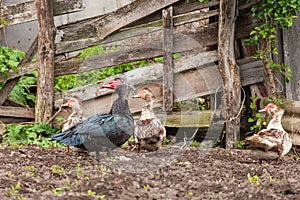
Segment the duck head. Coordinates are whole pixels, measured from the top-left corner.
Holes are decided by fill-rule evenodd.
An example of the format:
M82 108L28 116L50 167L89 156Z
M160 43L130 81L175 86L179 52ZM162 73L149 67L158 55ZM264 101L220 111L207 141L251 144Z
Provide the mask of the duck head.
M61 106L64 107L68 107L72 108L73 111L80 111L82 108L82 104L81 100L77 97L73 97L69 99L66 103Z
M136 94L131 97L134 98L140 98L146 100L144 101L149 101L153 98L154 98L153 94L151 92L148 88L145 88L141 90Z
M133 90L134 90L134 86L129 83L126 79L127 78L122 77L118 77L114 79L116 80L110 82L106 85L102 85L102 88L106 88L115 90L119 96L119 97L123 97L127 98L128 94Z
M272 118L278 117L282 117L284 113L284 111L280 106L273 103L269 103L266 107L258 111L261 112L265 112L269 114Z

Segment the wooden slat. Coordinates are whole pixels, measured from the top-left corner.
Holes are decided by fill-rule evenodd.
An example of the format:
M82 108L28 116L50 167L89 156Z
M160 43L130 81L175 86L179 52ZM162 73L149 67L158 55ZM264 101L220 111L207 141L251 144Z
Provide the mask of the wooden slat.
M204 52L196 54L192 54L175 60L174 65L175 63L174 72L177 73L199 66L216 61L217 61L217 54L215 50L210 52ZM73 95L76 95L84 101L85 100L93 99L99 96L107 94L112 91L105 89L100 89L102 82L98 83L84 86L77 88L61 93L55 93L55 106L60 106L61 102L57 102L57 100L70 97ZM155 63L157 64L152 64L148 66L129 71L124 73L128 78L129 76L129 80L135 84L139 84L146 81L150 80L154 80L162 77L163 71L162 63Z
M4 106L0 106L0 116L14 117L21 118L34 118L34 109L28 108L18 107Z
M174 80L174 93L175 97L174 101L177 102L215 93L218 86L222 84L222 80L216 65L207 65L202 68L198 68L197 70L189 71L175 75ZM110 110L112 103L116 98L116 94L108 94L112 91L102 90L102 93L98 89L98 94L104 95L94 99L92 99L84 102L84 108L86 117L93 115L97 113L106 113ZM250 78L252 82L263 82L263 68L262 66L250 69L251 70L247 69L247 64L242 64L244 65L240 65L241 69L241 73L242 85L244 86L249 83ZM148 88L153 92L155 98L155 103L154 107L162 106L162 81L156 81L142 85ZM162 67L161 65L161 70L157 70L157 76L154 76L155 72L147 70L143 73L139 74L136 70L135 78L133 74L127 76L130 81L134 83L140 83L142 79L145 80L150 80L159 76L159 73L161 77ZM129 101L130 111L134 113L139 112L144 105L144 101L138 99L134 99L130 98ZM74 91L73 95L80 95L83 97L83 92L88 92L84 94L88 95L89 89L82 89L82 91ZM251 77L250 74L256 74L256 77ZM68 93L68 95L72 95L72 93ZM157 65L155 69L159 68ZM97 86L100 88L100 85Z
M143 37L143 43L136 45L131 44L132 48L126 49L121 49L120 51L108 53L102 55L90 57L82 59L74 60L70 60L56 63L55 71L55 75L58 76L68 74L72 74L111 66L134 61L139 60L147 59L155 57L162 56L162 44L161 40L156 34L146 39ZM208 45L215 45L217 40L217 33L215 32L217 29L217 24L216 23L208 25L207 27L200 28L195 32L190 33L184 32L174 32L174 52L178 53L195 49L200 52L202 47L206 47ZM7 76L0 74L0 81L4 81L21 76L32 71L37 69L37 63L27 63L18 67L20 73L16 74L14 71L10 70Z
M30 1L28 2L22 3L0 7L1 18L6 21L9 25L13 25L27 22L32 21L37 19L37 14L35 5L35 1ZM54 14L55 16L70 13L79 11L83 10L84 6L83 5L83 0L67 0L69 1L61 0L53 0ZM3 26L1 25L0 25L1 28Z
M173 37L174 39L173 32L173 8L172 6L167 9L162 11L163 25L164 30L163 31L163 46L162 44L163 52L163 110L166 111L172 111L173 107L173 98L174 84L173 86L174 78L174 63L173 56L174 50Z
M76 39L85 38L86 36L91 37L92 35L97 36L101 39L129 24L156 11L161 9L181 0L162 0L158 1L154 0L137 0L115 11L105 15L100 16L97 18L93 18L93 20L86 20L80 21L71 25L69 29L60 29L64 31L64 39L68 38L73 38L72 40Z
M78 31L77 27L69 27L65 28L64 26L57 28L63 31L72 31L68 37L65 32L62 42L56 44L56 54L71 52L92 46L97 45L101 45L132 38L152 33L155 33L163 30L162 25L162 20L158 20L153 22L132 27L121 30L111 35L104 39L97 37L95 30L90 30L90 32L85 31L77 32ZM218 15L218 10L214 10L204 13L189 13L182 15L174 17L174 26L177 26L209 18L210 17ZM90 29L87 26L86 29Z

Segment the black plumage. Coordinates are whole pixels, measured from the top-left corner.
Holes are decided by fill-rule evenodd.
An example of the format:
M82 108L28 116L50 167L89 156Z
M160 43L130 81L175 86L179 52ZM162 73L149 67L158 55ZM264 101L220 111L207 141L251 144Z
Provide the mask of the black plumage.
M109 151L118 147L125 143L134 132L134 121L129 109L128 102L128 97L132 87L128 84L124 78L110 82L108 86L107 84L101 87L115 89L119 97L114 101L110 113L106 114L98 114L91 117L87 119L82 121L63 132L52 136L52 139L58 141L63 144L71 146L80 147L84 146L87 150L92 152L95 151L97 160L99 151Z

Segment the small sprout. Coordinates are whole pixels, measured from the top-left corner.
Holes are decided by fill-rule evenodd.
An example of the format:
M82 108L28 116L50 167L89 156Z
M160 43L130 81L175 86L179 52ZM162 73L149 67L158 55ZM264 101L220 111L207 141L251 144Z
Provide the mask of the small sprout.
M96 194L96 192L91 190L88 190L87 192L88 196L94 196L98 199L104 199L105 197L105 195L101 194Z
M149 190L150 188L150 186L148 184L144 186L143 185L144 189Z
M91 190L88 190L87 193L89 196L92 196L96 194L97 193Z
M62 193L64 190L64 188L56 188L52 189L52 192L55 194L62 194Z
M11 177L15 176L13 173L9 172L8 173L7 171L6 176Z
M187 161L185 162L180 162L177 164L182 165L190 165L191 163Z
M269 165L270 164L266 163L263 165L265 168L269 167Z
M190 196L193 196L193 192L191 191L190 190L187 194Z
M228 153L226 153L225 156L228 157L231 155Z
M96 198L100 199L104 199L105 197L105 195L101 194L103 195L96 195Z
M106 158L108 161L115 161L115 157L111 156Z
M191 145L193 147L199 147L200 146L200 142L199 142L195 140L194 139Z
M59 174L57 175L62 176L64 169L65 168L55 165L52 167L52 173L55 174Z
M82 164L78 163L76 165L76 176L79 177L83 174L83 168L82 170L81 165Z
M261 182L258 176L256 175L252 177L251 176L248 172L247 176L248 180L252 183L254 183L258 186L259 186Z
M271 175L269 178L270 182L279 183L280 183L280 180L273 179L273 177Z

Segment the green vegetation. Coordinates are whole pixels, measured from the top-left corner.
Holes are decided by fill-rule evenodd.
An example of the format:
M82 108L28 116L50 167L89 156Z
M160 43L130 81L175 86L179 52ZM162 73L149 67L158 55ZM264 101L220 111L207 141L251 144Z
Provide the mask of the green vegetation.
M22 197L21 196L19 192L20 187L21 189L21 184L19 183L15 184L17 185L11 186L11 190L6 193L12 198L20 200L26 200L26 198Z
M270 58L272 54L278 54L277 48L275 46L276 41L275 36L278 28L285 29L291 27L293 23L293 19L297 17L296 12L300 10L300 0L261 0L256 3L252 8L253 21L258 25L254 29L250 34L250 38L245 41L249 45L257 45L259 48L256 54L254 57L262 59L264 66L266 70L267 80L269 87L269 91L273 98L276 98L275 81L273 75L274 71L279 72L286 76L286 81L290 82L292 75L290 67L284 64L276 63Z
M88 190L87 192L88 196L92 196L97 198L98 199L104 199L105 197L105 195L101 194L100 195L95 192L96 191Z
M256 184L258 187L261 183L261 182L258 176L256 175L252 177L251 176L248 172L247 176L248 180L252 183Z
M34 144L43 147L48 147L53 146L60 147L64 146L56 142L51 140L50 136L56 133L60 132L61 131L57 128L50 127L47 123L43 122L40 123L30 124L21 125L9 124L5 127L7 129L6 130L3 134L3 143L16 144Z
M53 165L51 169L53 174L58 174L56 175L62 176L63 174L64 168L57 165L54 165L54 167Z

